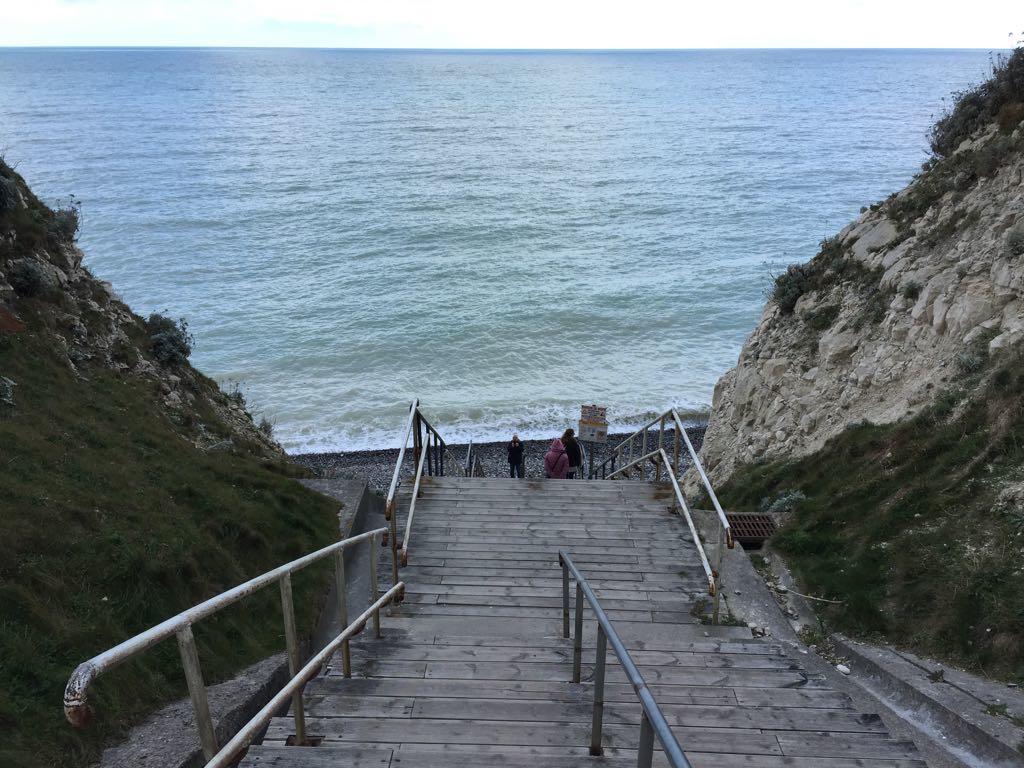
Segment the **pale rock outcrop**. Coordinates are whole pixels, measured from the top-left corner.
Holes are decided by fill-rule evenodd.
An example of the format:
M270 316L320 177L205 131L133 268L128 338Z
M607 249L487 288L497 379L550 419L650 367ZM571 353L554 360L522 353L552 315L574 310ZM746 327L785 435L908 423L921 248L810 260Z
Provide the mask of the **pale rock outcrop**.
M890 423L921 411L958 377L965 355L1006 355L1024 343L1024 256L1013 254L1007 244L1007 230L1024 224L1024 141L1018 128L1010 140L1015 143L993 175L966 181L958 174L947 191L914 220L901 219L893 208L912 202L927 174L883 204L873 207L844 229L830 245L847 262L842 271L824 271L821 279L802 294L789 314L772 301L768 302L757 327L743 347L736 367L723 376L715 388L709 425L701 456L714 482L722 482L744 463L809 455L850 425L861 422ZM999 137L989 128L956 152L973 151ZM828 308L827 327L811 322Z

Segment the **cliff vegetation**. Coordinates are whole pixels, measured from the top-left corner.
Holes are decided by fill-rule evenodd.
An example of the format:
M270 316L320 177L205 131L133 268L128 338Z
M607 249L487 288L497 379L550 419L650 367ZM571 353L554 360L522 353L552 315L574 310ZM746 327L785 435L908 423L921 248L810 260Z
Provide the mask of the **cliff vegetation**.
M8 165L0 162L0 661L0 765L33 768L87 765L151 710L186 693L175 642L169 641L98 680L94 688L95 720L87 730L75 731L63 719L61 693L75 665L177 612L261 572L337 538L336 505L304 488L272 439L252 423L239 397L230 397L187 363L192 341L186 324L157 315L144 322L84 268L75 240L81 211L73 200L56 211L42 204ZM207 682L222 680L244 666L284 648L279 616L279 596L271 589L197 626L196 634ZM309 627L324 577L313 571L296 579L300 626Z
M774 541L810 592L843 602L824 613L830 625L852 633L883 638L992 674L1024 681L1024 271L1024 48L995 60L990 80L958 96L930 133L932 155L907 188L863 209L859 218L827 241L811 261L791 266L775 278L760 323L742 349L737 366L719 381L702 453L725 502L738 510L772 510L784 525Z

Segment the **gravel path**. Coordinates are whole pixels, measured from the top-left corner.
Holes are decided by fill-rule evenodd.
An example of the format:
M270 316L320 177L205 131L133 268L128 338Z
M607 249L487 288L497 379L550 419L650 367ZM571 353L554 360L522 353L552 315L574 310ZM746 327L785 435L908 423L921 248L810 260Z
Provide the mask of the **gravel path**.
M390 484L398 454L397 448L365 451L297 454L291 457L295 462L312 470L320 477L345 477L364 480L375 490L386 492ZM486 476L509 476L505 442L492 442L475 445ZM552 439L525 441L526 477L543 477L543 457ZM616 445L630 435L626 434L609 435L607 446L596 446L594 460L595 467L604 459L605 449ZM701 447L706 425L687 427L687 433L696 450ZM466 444L448 445L449 453L461 464L466 458ZM413 470L412 453L410 448L404 461L403 476L410 476ZM674 433L666 431L664 446L671 456L674 443ZM657 446L657 432L652 430L648 437L648 450ZM688 457L685 446L681 450L681 463L686 464ZM635 448L639 455L639 439Z

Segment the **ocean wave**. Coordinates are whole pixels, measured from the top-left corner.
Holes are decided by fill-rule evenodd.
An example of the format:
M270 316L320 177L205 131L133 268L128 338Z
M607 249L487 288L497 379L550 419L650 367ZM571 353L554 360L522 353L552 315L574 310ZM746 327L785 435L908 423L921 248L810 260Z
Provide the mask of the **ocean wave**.
M578 426L579 408L548 406L530 409L521 417L509 412L477 413L470 415L449 415L425 407L423 411L448 445L466 444L470 441L481 443L507 440L514 433L527 440L542 439L560 435L565 428ZM279 439L289 454L348 452L398 448L402 442L405 418L395 418L393 425L385 426L368 421L356 429L336 428L297 435L279 434ZM609 434L623 434L630 433L655 420L671 406L666 406L665 410L651 411L635 409L622 416L609 419ZM683 422L687 426L706 423L708 413L707 407L676 407Z

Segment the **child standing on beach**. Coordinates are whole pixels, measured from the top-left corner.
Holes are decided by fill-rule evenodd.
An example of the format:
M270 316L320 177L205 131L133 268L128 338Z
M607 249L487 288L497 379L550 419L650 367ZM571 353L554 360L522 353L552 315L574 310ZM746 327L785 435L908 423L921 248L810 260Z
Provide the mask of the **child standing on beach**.
M544 455L545 473L547 478L563 479L567 476L569 469L569 459L562 441L556 437L552 442L547 453Z
M525 475L524 446L517 434L513 434L511 441L507 446L508 460L510 468L510 477L514 478L516 477L523 478Z

